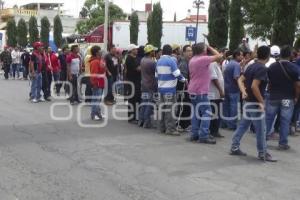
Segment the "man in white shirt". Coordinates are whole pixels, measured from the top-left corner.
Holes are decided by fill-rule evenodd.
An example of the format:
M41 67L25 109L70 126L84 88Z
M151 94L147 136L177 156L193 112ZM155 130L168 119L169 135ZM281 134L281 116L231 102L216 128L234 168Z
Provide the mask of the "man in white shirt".
M224 98L224 79L222 71L221 66L222 61L218 62L215 62L210 64L209 69L210 67L211 79L211 83L210 85L208 98L210 99L212 109L213 117L210 124L210 135L211 135L218 138L222 138L225 136L223 136L219 133L219 129L221 120L220 113L220 105L222 102Z
M16 47L12 52L11 54L12 58L12 68L13 74L13 78L14 80L17 73L17 78L19 78L19 70L21 66L21 53L18 47Z

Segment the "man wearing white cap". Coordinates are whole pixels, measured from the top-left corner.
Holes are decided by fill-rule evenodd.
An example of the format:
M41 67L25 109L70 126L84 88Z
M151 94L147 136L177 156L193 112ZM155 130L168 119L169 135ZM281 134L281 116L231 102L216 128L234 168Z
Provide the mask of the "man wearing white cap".
M134 86L134 91L133 88L129 86L128 91L128 96L132 96L128 101L129 105L128 110L128 122L131 123L137 123L137 109L139 105L141 96L141 72L139 64L137 58L138 49L139 47L138 46L134 44L130 44L128 47L128 57L127 57L125 62L126 70L126 75L127 81L131 82Z
M271 47L271 58L270 58L268 63L266 63L266 67L268 68L279 59L280 55L280 48L278 46L274 45Z

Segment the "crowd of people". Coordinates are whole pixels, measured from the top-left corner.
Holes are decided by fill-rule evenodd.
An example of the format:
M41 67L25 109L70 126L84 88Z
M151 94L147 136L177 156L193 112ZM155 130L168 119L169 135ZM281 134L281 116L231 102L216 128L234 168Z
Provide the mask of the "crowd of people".
M278 150L290 150L288 139L289 135L295 134L291 127L299 127L300 65L300 55L289 46L278 47L260 46L251 51L245 38L239 48L232 52L227 49L216 49L204 43L182 46L165 44L161 50L150 44L140 47L132 44L125 50L119 49L112 45L107 53L103 52L99 46L93 46L88 48L85 55L80 54L79 45L74 45L69 48L65 47L57 54L39 42L33 44L34 49L32 53L25 51L21 53L18 48L13 49L5 48L0 57L6 79L19 77L19 69L23 66L23 79L31 78L30 100L34 103L45 101L51 101L51 82L54 81L54 93L59 97L62 89L69 95L68 99L72 105L78 104L83 100L91 106L91 119L97 121L103 119L103 114L100 108L102 98L107 106L116 104L115 93L123 95L128 106L128 122L147 129L156 128L163 134L176 136L186 132L190 132L189 141L205 144L216 144L216 138L225 137L220 133L220 128L234 131L231 149L231 155L240 156L247 156L240 148L242 137L250 129L256 135L258 156L259 160L276 162L267 149L267 140L279 140ZM85 99L80 99L80 84L85 84ZM103 95L106 88L108 93Z

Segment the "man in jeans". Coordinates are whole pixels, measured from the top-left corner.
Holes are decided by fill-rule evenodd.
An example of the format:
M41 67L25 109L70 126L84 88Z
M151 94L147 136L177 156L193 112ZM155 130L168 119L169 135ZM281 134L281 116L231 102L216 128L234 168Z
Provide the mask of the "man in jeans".
M193 106L192 130L191 141L198 141L199 143L210 144L216 144L216 140L211 136L209 134L210 123L211 117L211 110L210 103L208 97L209 92L209 88L211 80L210 68L209 67L211 63L219 60L223 57L218 51L209 46L206 46L205 43L199 43L193 46L193 57L190 61L189 66L190 77L190 81L188 89ZM207 51L208 51L214 56L207 56Z
M240 142L245 133L247 132L251 124L253 124L255 128L258 154L258 158L263 161L276 162L272 157L267 151L266 139L265 122L265 112L264 99L263 95L265 91L267 83L267 69L264 65L269 61L270 55L270 48L266 46L263 46L257 49L257 56L258 60L253 64L249 66L244 74L239 78L238 82L240 90L241 90L243 99L245 100L243 116L241 121L237 129L234 134L232 141L231 151L231 155L238 156L246 156L246 154L240 150Z
M238 86L237 80L239 79L241 72L241 68L240 63L243 59L243 54L240 50L236 50L233 54L233 58L225 68L224 72L225 90L225 97L223 107L223 114L225 118L223 121L223 127L231 130L235 130L237 126L238 110L238 105L240 101L240 92Z
M9 50L8 46L6 46L5 45L3 53L2 51L0 55L0 60L3 65L4 74L5 80L8 80L9 78L9 74L10 68L12 61L11 52Z
M158 50L152 45L147 45L144 49L145 53L145 57L141 60L141 79L142 77L141 86L141 90L142 94L141 98L142 102L141 106L139 110L139 117L138 115L139 120L138 124L140 127L147 128L151 128L152 126L151 120L151 116L153 113L153 106L154 108L153 97L154 95L157 90L157 82L155 77L155 73L156 63L154 59L155 55L155 51Z
M296 66L289 61L291 57L292 53L292 49L288 46L284 46L281 50L281 60L271 65L268 70L269 84L270 85L269 90L270 95L269 100L267 105L266 116L267 130L268 138L270 138L272 126L274 122L275 116L280 113L280 136L278 150L286 150L290 149L288 142L289 129L293 113L295 102L297 102L299 98L300 80L300 76L299 71Z
M186 79L182 75L180 71L177 66L176 59L173 57L171 57L172 53L172 47L169 45L165 45L163 48L163 56L158 60L156 68L156 74L158 81L158 91L160 95L159 111L160 117L160 121L159 128L161 133L165 133L167 135L175 135L177 136L181 134L176 130L176 122L172 115L173 113L172 108L176 101L176 88L178 79L179 80L185 83Z
M30 99L33 103L37 103L43 100L41 99L42 81L42 68L45 61L44 62L43 49L43 44L40 42L36 42L33 44L34 50L31 56L29 65L30 69L31 85Z
M79 54L79 46L77 45L73 45L71 48L71 52L67 57L67 62L68 78L72 86L72 91L70 99L71 106L75 104L75 102L80 103L80 102L78 94L78 77L80 73L81 65L81 60Z

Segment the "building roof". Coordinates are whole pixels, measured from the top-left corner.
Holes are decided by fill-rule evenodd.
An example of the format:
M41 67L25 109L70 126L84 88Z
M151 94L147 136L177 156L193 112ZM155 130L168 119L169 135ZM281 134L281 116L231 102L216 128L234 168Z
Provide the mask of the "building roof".
M185 19L178 21L181 22L196 22L197 20L197 15L190 15L190 16L185 18ZM199 15L199 22L207 22L207 16L205 15Z
M22 3L20 3L20 6L23 6L33 4L39 4L37 3L44 4L64 4L64 1L62 0L22 0Z

